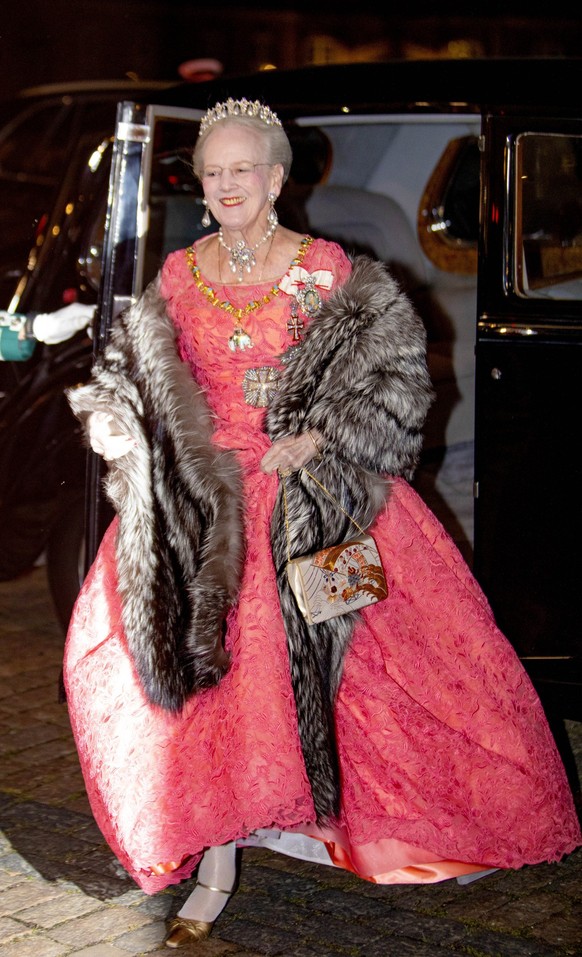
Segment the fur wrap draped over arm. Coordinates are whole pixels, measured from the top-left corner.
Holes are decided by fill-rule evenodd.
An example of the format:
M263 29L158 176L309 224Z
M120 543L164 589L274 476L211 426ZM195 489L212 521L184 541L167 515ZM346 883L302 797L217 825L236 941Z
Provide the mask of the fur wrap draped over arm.
M317 428L324 438L324 455L317 467L317 478L364 528L369 526L385 503L391 475L412 476L422 446L422 429L433 395L426 363L426 338L423 324L410 303L382 264L361 255L354 260L352 273L343 286L333 292L307 330L303 344L283 372L280 389L269 408L265 425L271 440ZM299 733L319 821L334 817L338 810L339 780L334 730L333 701L340 681L343 661L357 617L357 612L309 626L299 612L286 575L287 545L281 488L271 522L271 540L282 610L286 628L292 680L297 707ZM354 526L302 470L285 478L289 515L291 557L306 555L354 535Z
M192 692L216 683L229 665L221 643L224 614L237 595L243 554L241 482L235 455L211 444L212 420L204 397L176 350L176 330L167 316L156 279L136 304L116 319L108 345L96 363L90 383L68 393L72 409L82 422L92 410L112 413L119 431L137 439L137 449L109 463L106 491L118 513L117 563L124 625L130 652L148 700L165 708L177 711ZM316 427L325 439L325 453L316 475L361 526L369 526L385 503L391 474L411 477L421 448L423 423L432 397L425 356L425 334L421 321L382 264L359 256L346 283L333 292L309 327L302 345L282 374L280 388L266 415L265 428L272 441ZM287 545L280 489L271 522L271 543L286 634L300 740L318 821L335 818L339 804L339 775L334 730L333 705L357 612L309 627L300 614L286 578ZM354 527L301 470L286 478L293 558L342 541L352 533Z
M222 642L224 616L237 595L242 557L241 482L235 456L211 444L212 422L205 397L176 351L176 330L167 316L156 279L136 303L115 321L109 343L94 366L90 383L66 393L73 411L83 423L91 411L112 413L118 430L138 440L136 449L110 463L105 489L119 516L117 551L118 582L128 646L146 696L153 703L169 710L179 710L192 692L216 684L229 666Z

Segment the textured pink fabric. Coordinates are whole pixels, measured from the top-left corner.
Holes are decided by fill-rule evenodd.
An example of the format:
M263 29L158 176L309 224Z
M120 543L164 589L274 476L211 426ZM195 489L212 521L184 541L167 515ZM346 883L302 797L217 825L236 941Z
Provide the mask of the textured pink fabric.
M246 368L273 364L288 345L289 298L281 293L242 320L255 345L251 350L232 354L227 344L235 323L228 312L210 306L194 283L182 250L171 255L164 266L162 290L179 331L180 352L204 388L216 416L215 442L237 451L245 473L247 553L240 600L229 616L227 640L233 667L218 687L195 696L178 717L147 704L127 652L116 589L115 522L108 531L76 605L66 645L65 672L70 714L90 800L97 822L122 863L149 894L190 875L204 847L242 837L258 827L299 828L333 842L341 833L341 858L364 877L386 881L405 880L406 848L410 846L410 863L459 861L484 867L513 867L559 858L580 843L580 833L565 775L536 695L514 651L496 627L483 594L444 529L404 480L394 480L388 505L373 531L383 557L390 591L388 600L364 610L349 652L335 710L342 777L342 810L337 835L324 834L313 827L313 806L299 744L284 633L269 546L269 524L278 478L261 473L258 464L269 443L261 428L264 411L245 404L241 383ZM339 247L316 240L306 254L306 269L330 268L339 283L349 274L349 263ZM270 290L264 285L256 288L215 288L215 293L240 305Z

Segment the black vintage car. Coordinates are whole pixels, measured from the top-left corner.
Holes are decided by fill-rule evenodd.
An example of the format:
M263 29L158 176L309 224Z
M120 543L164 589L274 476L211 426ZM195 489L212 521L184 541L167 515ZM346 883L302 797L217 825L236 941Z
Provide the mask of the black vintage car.
M286 122L296 158L278 213L285 224L342 242L347 249L366 250L389 263L418 307L429 332L429 363L437 395L424 438L427 451L474 443L474 568L501 626L519 652L550 713L582 721L581 596L582 485L580 387L582 367L582 60L493 60L414 61L307 68L180 86L122 99L109 131L74 141L45 219L39 219L33 255L4 306L21 311L43 308L43 292L76 283L83 296L99 296L94 348L102 348L113 316L139 294L170 250L190 244L200 233L200 195L188 163L200 116L210 104L230 96L264 99ZM48 563L54 594L65 622L78 584L78 555L81 541L90 562L110 515L101 495L101 464L89 456L87 526L84 534L80 519L85 463L74 424L60 403L63 386L87 377L92 347L82 336L62 348L41 350L30 383L7 400L0 441L0 554L36 515L43 529L27 556L49 544Z
M170 85L161 83L142 84L123 82L55 86L30 89L0 107L0 310L29 314L55 311L72 302L95 304L101 280L101 254L117 103L126 96L151 98ZM0 361L0 580L11 580L45 554L56 610L65 627L83 570L84 515L86 458L77 424L70 413L63 390L88 377L93 351L92 341L85 331L58 346L38 345L27 362Z

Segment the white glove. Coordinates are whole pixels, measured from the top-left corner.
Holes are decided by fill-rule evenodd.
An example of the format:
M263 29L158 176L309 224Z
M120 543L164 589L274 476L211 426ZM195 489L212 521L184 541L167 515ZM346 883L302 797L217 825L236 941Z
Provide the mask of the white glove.
M113 415L106 412L92 412L88 418L86 425L90 444L93 450L107 461L111 461L124 455L136 448L137 444L136 440L126 434L115 431L115 421Z
M95 306L78 303L74 302L52 313L38 314L33 321L32 326L33 335L38 340L50 345L59 343L71 338L74 334L90 325L93 319L95 311Z

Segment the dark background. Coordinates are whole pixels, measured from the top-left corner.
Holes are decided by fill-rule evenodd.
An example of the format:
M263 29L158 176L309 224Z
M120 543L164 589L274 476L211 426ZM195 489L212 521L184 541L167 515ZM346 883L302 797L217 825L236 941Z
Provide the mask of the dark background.
M394 58L525 56L579 56L582 48L582 17L566 10L565 5L536 0L480 3L429 2L425 0L375 3L362 0L346 7L337 0L237 3L188 0L100 0L11 0L9 8L3 10L0 26L0 62L2 69L2 98L8 98L21 89L48 83L130 78L180 80L178 66L191 58L212 57L220 60L227 75L252 72L268 65L284 68L332 62L379 61Z

